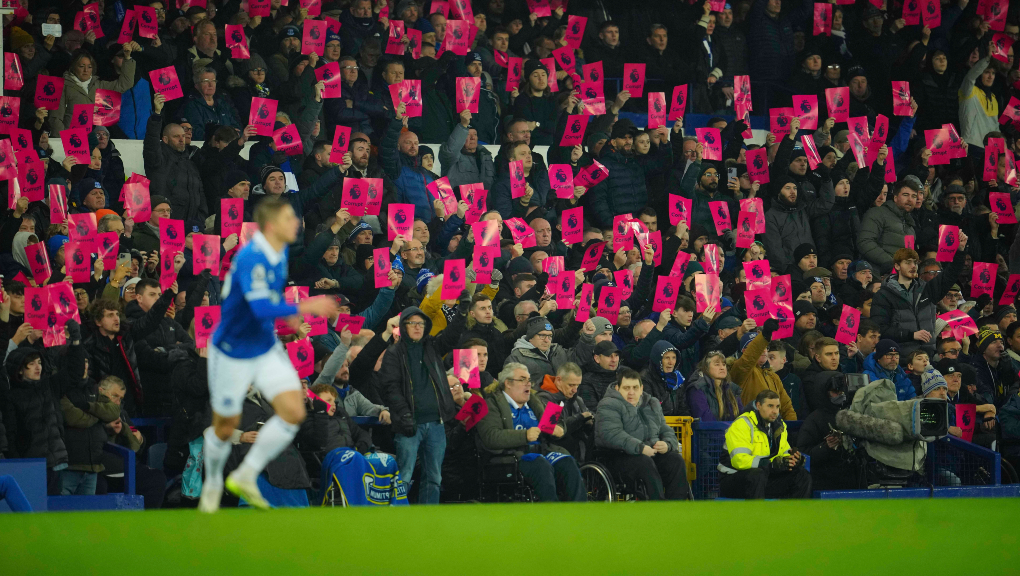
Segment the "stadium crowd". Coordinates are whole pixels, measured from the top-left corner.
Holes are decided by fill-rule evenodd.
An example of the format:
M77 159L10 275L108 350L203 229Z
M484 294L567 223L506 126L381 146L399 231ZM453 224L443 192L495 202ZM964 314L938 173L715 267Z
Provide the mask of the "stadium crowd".
M540 501L588 499L578 466L595 458L655 499L689 499L685 462L667 416L732 422L719 466L723 497L808 497L813 489L849 488L843 446L830 428L850 399L832 384L841 373L893 381L900 401L922 396L949 400L951 433L1020 461L1020 322L1015 309L1020 280L1016 155L1020 155L1020 77L1012 45L1020 32L1020 9L1006 0L896 1L704 0L340 0L71 1L21 1L4 19L5 85L0 110L0 172L9 202L0 227L0 337L7 341L0 397L0 458L46 458L50 494L77 495L117 491L124 469L102 446L111 441L142 454L154 441L132 424L132 418L170 418L162 466L137 466L138 489L148 507L193 505L201 488L202 437L210 422L206 345L231 257L251 239L255 207L265 198L284 198L303 220L298 242L289 248L290 300L325 295L339 303L338 317L279 320L278 330L308 390L307 417L294 444L268 466L262 492L324 491L332 473L353 460L392 466L421 503L448 501L478 482L479 469L509 460ZM247 396L229 467L237 465L273 409L254 389ZM115 141L143 140L144 178L126 165ZM964 431L954 415L958 405L974 405L977 422ZM753 136L750 117L768 117L765 138Z

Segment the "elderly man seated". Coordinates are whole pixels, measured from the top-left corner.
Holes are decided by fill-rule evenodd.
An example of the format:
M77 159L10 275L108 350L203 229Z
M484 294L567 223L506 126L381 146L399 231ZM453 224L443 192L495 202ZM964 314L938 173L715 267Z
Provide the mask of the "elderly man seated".
M614 473L628 479L631 483L642 482L648 498L652 500L690 500L690 490L686 478L686 465L680 453L679 443L674 432L665 421L659 401L644 391L640 375L631 369L624 368L619 371L615 386L609 389L599 403L595 423L595 442L597 447L613 450L609 465Z
M551 443L553 438L563 438L565 430L557 423L552 434L543 433L538 427L544 413L543 402L532 394L531 380L527 367L516 362L507 362L495 383L486 388L488 413L477 425L479 437L484 448L494 454L514 454L518 460L520 473L532 488L539 500L544 502L571 501L583 502L587 500L587 494L575 459L564 449Z

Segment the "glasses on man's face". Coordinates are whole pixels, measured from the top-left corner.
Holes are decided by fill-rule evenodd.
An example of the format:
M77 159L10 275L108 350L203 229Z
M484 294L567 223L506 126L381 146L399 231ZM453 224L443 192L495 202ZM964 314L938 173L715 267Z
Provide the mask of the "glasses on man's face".
M939 270L931 270L923 272L922 271L922 275L927 276L935 276L941 273L941 271Z
M154 11L158 14L165 14L166 12L165 8L154 8Z
M509 378L508 380L515 383L522 384L526 382L529 382L529 378L525 377L519 377L517 378Z
M717 179L720 177L718 173L715 173L707 172L702 175L705 177Z
M339 68L342 70L357 70L358 68L358 66L344 66Z
M155 209L151 210L152 213L165 215L168 216L172 213L170 208L157 208L159 209Z
M200 81L200 84L207 85L216 84L218 80L214 79L205 79Z
M962 351L962 347L960 348L952 348L944 350L942 354L944 356L957 357Z
M423 328L425 325L425 323L421 321L410 321L405 324L410 328Z
M546 334L547 333L540 333L535 336L536 337L545 340L549 340L554 336L550 333Z
M255 68L257 69L252 69L249 71L258 74L263 74L267 71L265 69L259 68Z

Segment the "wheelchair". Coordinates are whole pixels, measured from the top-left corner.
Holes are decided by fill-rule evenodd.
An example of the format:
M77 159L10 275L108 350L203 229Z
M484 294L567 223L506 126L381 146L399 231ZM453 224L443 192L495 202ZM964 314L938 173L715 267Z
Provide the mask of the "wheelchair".
M592 459L586 462L579 467L581 475L585 485L589 502L620 502L644 500L648 499L644 484L639 482L635 485L614 476L607 465L602 462L607 461L610 451L596 450Z

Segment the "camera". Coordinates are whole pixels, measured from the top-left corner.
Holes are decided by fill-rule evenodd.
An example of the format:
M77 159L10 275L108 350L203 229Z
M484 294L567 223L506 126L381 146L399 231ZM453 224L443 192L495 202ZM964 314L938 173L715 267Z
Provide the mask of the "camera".
M867 376L863 374L841 374L832 378L829 383L829 390L845 394L848 396L860 389L869 384L869 380Z

